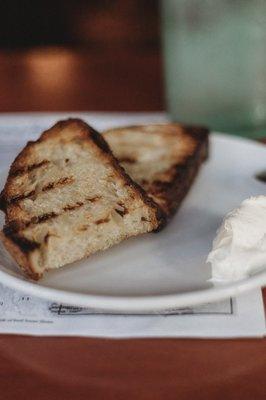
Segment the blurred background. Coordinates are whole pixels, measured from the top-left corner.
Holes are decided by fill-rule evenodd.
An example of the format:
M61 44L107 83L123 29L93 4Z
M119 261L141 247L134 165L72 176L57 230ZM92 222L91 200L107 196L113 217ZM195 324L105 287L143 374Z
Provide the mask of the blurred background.
M164 109L161 55L160 51L159 6L157 0L34 0L8 0L2 0L0 4L0 111L106 110L115 111L144 111Z
M187 123L207 125L214 130L257 138L266 136L266 0L260 0L144 0L23 0L1 0L0 5L0 112L13 111L150 111L167 110L171 119Z

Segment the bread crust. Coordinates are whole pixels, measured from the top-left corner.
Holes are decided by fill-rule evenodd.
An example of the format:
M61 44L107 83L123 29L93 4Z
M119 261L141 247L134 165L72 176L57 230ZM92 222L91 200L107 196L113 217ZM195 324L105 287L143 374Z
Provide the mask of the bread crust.
M14 259L25 273L27 275L32 279L37 281L40 277L40 275L35 272L30 260L29 256L29 252L22 246L20 246L12 239L5 235L3 231L0 231L0 239L3 243L8 252L11 254Z
M209 134L208 128L196 127L182 126L183 131L188 135L192 137L196 144L194 153L186 157L182 164L178 164L172 167L169 173L172 178L170 182L164 187L161 193L165 201L165 206L163 209L168 218L172 216L176 213L190 189L196 177L203 162L208 158L209 148L208 134Z
M32 252L38 247L38 243L27 241L18 234L21 228L21 224L18 217L16 222L16 210L13 214L11 222L8 216L8 212L18 200L11 196L13 187L12 183L14 178L35 168L39 168L40 164L31 164L31 155L33 154L35 145L41 142L55 138L59 136L63 129L72 127L79 128L75 130L74 139L91 142L89 143L94 145L99 158L107 162L113 167L118 179L120 179L133 190L135 197L141 199L144 204L152 211L153 218L151 222L154 230L160 229L165 223L166 217L160 208L152 199L148 197L144 190L127 175L125 171L118 163L108 145L101 135L83 121L79 119L69 119L57 122L54 126L42 133L38 140L29 142L18 155L11 166L5 186L0 196L0 207L5 213L5 226L0 237L9 252L25 272L33 279L39 279L40 275L35 271L31 261ZM63 140L73 140L70 132ZM45 162L45 159L41 164Z

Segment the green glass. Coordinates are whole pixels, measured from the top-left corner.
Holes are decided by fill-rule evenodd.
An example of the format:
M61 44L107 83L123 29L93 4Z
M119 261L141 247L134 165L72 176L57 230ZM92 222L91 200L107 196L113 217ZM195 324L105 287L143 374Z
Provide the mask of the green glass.
M188 123L207 125L214 130L252 137L266 136L266 0L161 0L162 20L162 35L164 58L166 95L167 107L172 119Z

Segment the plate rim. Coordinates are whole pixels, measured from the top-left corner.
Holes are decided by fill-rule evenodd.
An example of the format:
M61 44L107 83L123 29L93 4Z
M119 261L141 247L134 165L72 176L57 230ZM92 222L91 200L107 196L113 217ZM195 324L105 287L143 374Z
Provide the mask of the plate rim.
M218 283L210 288L169 295L129 296L125 296L86 294L47 287L21 277L16 276L4 271L2 265L0 265L0 279L1 283L18 290L27 292L27 294L40 298L65 304L112 312L119 311L125 313L155 311L165 311L177 308L187 307L208 302L213 302L236 296L244 292L266 285L266 271L261 271L251 276L244 279L228 283Z

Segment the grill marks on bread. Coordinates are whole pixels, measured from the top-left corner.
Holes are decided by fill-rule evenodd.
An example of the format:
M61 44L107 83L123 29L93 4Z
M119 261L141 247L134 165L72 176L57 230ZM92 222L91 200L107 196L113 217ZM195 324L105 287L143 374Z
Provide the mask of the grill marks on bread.
M10 198L8 198L4 201L9 205L11 205L19 202L28 198L30 198L34 196L35 194L35 190L30 191L30 192L18 195L15 196Z
M98 225L109 222L110 220L110 218L108 217L104 218L102 218L98 220L95 221L95 224Z
M78 201L72 204L68 204L63 207L62 212L58 213L53 212L47 213L37 216L31 217L30 221L24 222L13 221L5 227L6 232L16 233L30 227L34 225L41 224L61 216L65 213L73 211L78 209L89 203L94 203L100 200L102 196L96 196L93 198L87 198L84 202ZM114 211L122 217L128 213L127 208L119 201L115 206ZM101 218L93 222L97 225L111 221L109 215L104 218ZM80 229L81 231L87 229ZM145 221L142 218L141 221ZM112 210L110 213L111 214Z
M14 196L15 197L7 198L5 203L10 204L14 204L19 202L28 198L33 198L37 196L38 195L38 191L44 192L55 189L59 187L65 186L70 184L74 182L74 181L73 177L63 177L59 179L59 180L47 183L40 190L34 189L27 193Z
M6 232L12 231L13 234L35 225L44 223L48 221L56 218L68 212L76 210L89 203L94 204L98 202L102 199L102 196L96 195L98 196L87 197L82 201L77 201L77 202L65 205L60 212L55 213L54 211L36 216L32 217L28 222L21 222L13 221L6 226ZM35 200L40 192L48 192L60 187L73 184L75 181L73 176L66 176L57 180L47 183L40 189L36 190L36 189L24 194L17 195L6 200L7 205L12 205L26 199L30 199ZM30 178L30 173L48 164L53 165L51 164L57 165L56 161L43 160L42 162L36 163L24 168L17 169L12 172L12 176L15 177L28 173ZM114 211L118 213L122 217L128 212L127 208L120 202L118 202ZM94 223L98 225L109 222L111 217L107 216L107 217L98 219ZM67 165L70 161L68 157L64 160ZM44 243L48 243L48 239L45 235ZM88 227L87 225L85 230L84 226L80 231L85 231Z
M16 221L13 221L13 226L12 230L18 232L31 226L43 223L61 216L65 213L70 212L76 210L89 203L94 204L98 202L102 199L102 196L98 195L97 196L87 197L82 201L78 201L74 203L67 204L62 208L61 212L51 212L32 217L30 220L24 223L16 223ZM57 188L65 186L70 185L75 182L73 175L68 177L63 177L55 181L45 184L38 192L47 192ZM13 204L22 200L30 198L34 201L38 195L37 190L30 191L31 192L17 196L8 200L8 204ZM118 202L114 207L114 211L122 217L124 217L128 212L128 210L122 202ZM99 219L94 222L97 226L98 225L109 222L111 217L107 216ZM37 164L39 167L48 164L52 165L52 161L45 160L45 162L37 163L35 168L28 168L27 173L37 168ZM68 158L64 160L66 164L71 160ZM85 229L80 229L80 231L85 231L88 227L87 225ZM26 172L25 168L23 172ZM54 163L56 166L57 162Z
M121 157L117 160L121 163L125 163L132 164L136 163L137 160L135 158L127 156L123 157Z
M43 192L54 189L58 187L67 185L73 183L74 180L73 177L63 177L58 180L54 182L51 182L45 185L42 189Z
M121 216L122 217L128 213L128 210L123 203L119 202L118 201L116 208L115 207L115 212Z
M83 206L85 204L82 202L76 202L75 204L71 205L69 204L64 207L63 208L64 211L70 211L74 210Z
M49 164L49 160L44 160L37 163L31 164L31 165L18 168L15 168L11 169L10 174L11 177L17 177L30 172L34 170L36 170L44 166L45 165Z

